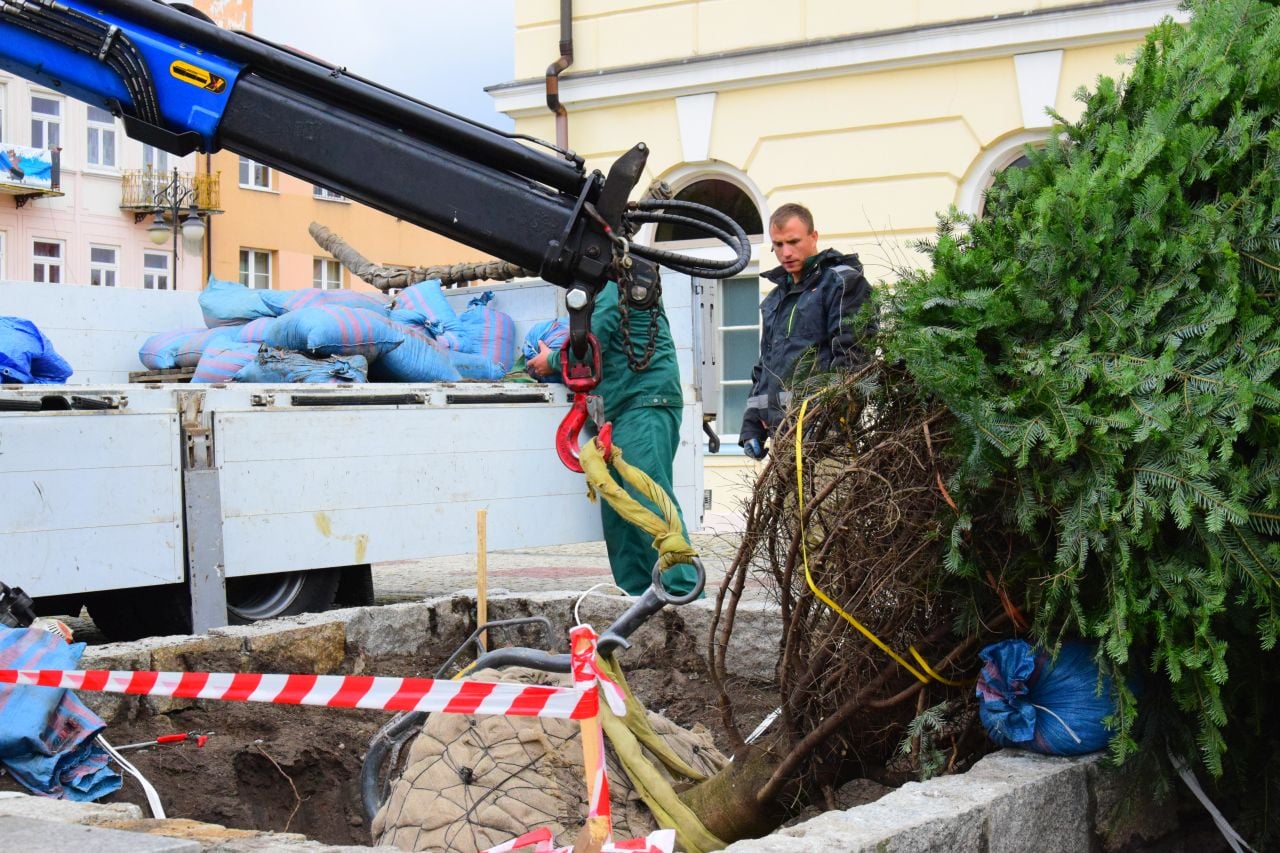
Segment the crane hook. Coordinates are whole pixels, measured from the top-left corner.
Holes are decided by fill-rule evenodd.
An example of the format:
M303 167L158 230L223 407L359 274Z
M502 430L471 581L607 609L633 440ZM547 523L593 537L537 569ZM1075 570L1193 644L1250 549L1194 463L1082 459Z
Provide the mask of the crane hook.
M569 469L578 473L583 472L579 459L580 448L579 437L590 416L589 400L591 393L599 383L601 370L601 356L599 340L593 334L587 333L588 360L571 365L571 344L567 338L561 350L561 374L565 385L575 396L570 410L557 429L556 448L562 463ZM611 453L611 423L599 424L598 441L607 461Z

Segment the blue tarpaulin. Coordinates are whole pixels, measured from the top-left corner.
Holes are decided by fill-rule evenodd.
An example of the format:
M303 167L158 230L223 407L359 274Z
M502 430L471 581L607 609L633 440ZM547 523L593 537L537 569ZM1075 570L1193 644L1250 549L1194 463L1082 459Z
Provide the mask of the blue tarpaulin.
M38 795L77 801L93 801L120 789L123 778L108 765L109 756L94 740L106 724L69 689L0 684L0 761L17 781ZM10 628L0 625L0 669L76 669L84 649L84 643L67 644L61 637L35 628Z

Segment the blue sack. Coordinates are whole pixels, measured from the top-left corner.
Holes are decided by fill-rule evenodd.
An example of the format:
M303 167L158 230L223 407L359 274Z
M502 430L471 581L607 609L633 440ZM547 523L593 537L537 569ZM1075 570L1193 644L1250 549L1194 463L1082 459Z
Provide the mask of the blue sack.
M434 336L450 349L458 349L460 345L458 316L443 293L440 281L434 279L417 283L401 291L392 302L390 315L393 320L405 324L431 329Z
M196 366L206 348L220 343L229 344L237 340L237 329L223 327L219 328L177 330L153 335L145 341L139 351L139 360L147 369L158 370Z
M275 348L297 351L320 357L332 355L360 355L370 362L401 344L405 337L384 314L361 309L341 306L315 306L290 312L280 317L267 328L266 343Z
M31 321L18 317L0 316L0 382L22 384L63 384L72 374L72 368L56 351L51 343Z
M389 308L388 301L384 296L347 290L329 290L317 288L306 288L295 290L279 291L269 290L261 292L263 302L274 311L277 316L309 307L340 306L365 309L386 314Z
M1103 720L1116 712L1110 677L1102 676L1093 658L1097 647L1083 642L1065 642L1055 661L1046 651L1035 649L1023 639L1009 639L986 647L979 654L985 664L978 678L976 693L981 702L979 710L980 717L992 741L1003 747L1018 747L1045 754L1065 756L1085 754L1105 749L1112 735Z
M122 778L108 764L109 757L94 739L106 726L71 690L0 684L0 761L17 781L39 795L76 801L94 801L121 788ZM0 625L0 669L76 669L84 649L84 643L67 644L61 637L37 628L10 628Z
M546 343L549 349L556 352L560 351L568 337L569 331L569 318L557 318L536 324L527 332L522 345L522 352L527 362L539 354L539 342ZM554 382L559 383L563 381L559 373L555 373L546 377L534 376L530 373L533 378L542 382Z
M275 317L275 312L263 299L264 290L252 289L238 283L217 279L211 275L204 290L200 294L198 300L207 328L241 324L264 317Z
M516 345L514 321L509 315L488 306L494 297L493 291L487 291L480 296L470 300L468 309L458 318L460 345L460 351L479 354L489 361L500 365L504 373L509 370L515 361Z
M403 334L404 341L401 345L381 356L370 367L370 377L376 381L417 382L457 381L462 378L452 360L452 353L423 330L391 321L393 326Z
M323 384L362 383L367 381L368 363L364 356L356 355L341 357L312 358L300 353L277 350L270 350L260 353L234 376L234 381L241 382L281 384L287 383Z
M492 361L479 353L451 352L451 362L463 379L482 381L502 381L506 375L507 371L502 365Z
M242 343L260 343L265 342L268 328L274 322L274 318L259 318L237 327L236 339Z
M257 343L234 343L229 345L211 345L204 350L196 366L195 371L190 380L193 383L224 383L233 381L238 373L251 362L255 360L259 352L261 345Z

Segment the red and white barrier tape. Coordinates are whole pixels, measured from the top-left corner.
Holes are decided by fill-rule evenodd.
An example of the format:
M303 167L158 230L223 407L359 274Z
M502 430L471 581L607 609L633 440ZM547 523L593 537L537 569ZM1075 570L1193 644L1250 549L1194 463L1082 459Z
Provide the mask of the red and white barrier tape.
M643 838L606 842L601 849L601 853L672 853L675 842L675 831L671 829L658 830ZM573 846L555 847L551 830L546 827L541 827L515 839L487 849L480 853L507 853L531 846L535 848L533 853L572 853Z
M558 718L579 720L596 716L599 705L599 686L603 686L606 699L617 714L626 712L622 690L595 666L594 641L589 661L574 661L575 682L572 688L462 680L358 676L326 676L303 674L279 674L82 670L0 669L0 683L151 696L345 708Z

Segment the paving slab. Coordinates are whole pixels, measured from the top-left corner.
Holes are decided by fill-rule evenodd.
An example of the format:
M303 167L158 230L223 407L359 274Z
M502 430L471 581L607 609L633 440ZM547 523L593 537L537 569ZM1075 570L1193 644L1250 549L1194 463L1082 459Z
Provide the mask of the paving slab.
M89 826L34 819L28 817L0 816L0 838L4 838L4 849L18 851L39 851L43 853L156 853L200 853L201 847L197 842Z

